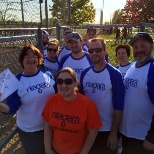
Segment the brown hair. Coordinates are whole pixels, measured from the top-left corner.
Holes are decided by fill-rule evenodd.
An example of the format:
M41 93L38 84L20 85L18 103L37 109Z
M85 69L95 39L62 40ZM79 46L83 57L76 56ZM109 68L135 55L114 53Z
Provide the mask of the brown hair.
M102 38L95 38L88 40L90 42L88 43L93 42L100 41L102 45L102 47L105 51L106 49L106 44L104 43L104 39Z
M58 51L60 47L59 46L59 41L55 38L53 39L51 39L48 44L47 48L47 50L50 45L54 45L57 46L57 51Z
M126 44L122 44L118 45L115 49L116 55L117 57L117 51L121 48L127 49L126 50L127 55L129 58L130 54L130 46Z
M39 65L41 65L43 61L43 56L39 49L38 49L34 46L31 44L25 43L27 44L24 44L20 52L19 57L19 63L21 64L22 68L24 68L23 63L24 58L27 54L27 50L29 50L29 49L38 57L38 61Z
M72 68L68 67L65 67L63 68L58 72L56 76L56 80L57 80L59 75L64 72L69 73L73 79L75 81L73 82L78 82L76 73ZM76 91L80 90L79 89L79 84L76 88Z

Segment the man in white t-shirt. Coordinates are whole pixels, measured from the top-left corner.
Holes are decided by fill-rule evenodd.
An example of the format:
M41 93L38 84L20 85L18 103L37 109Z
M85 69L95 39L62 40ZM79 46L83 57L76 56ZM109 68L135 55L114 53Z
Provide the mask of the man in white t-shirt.
M73 31L73 29L69 27L65 27L67 28L64 28L63 35L63 39L65 44L60 50L58 56L58 61L60 62L63 56L67 55L67 54L71 53L70 45L67 43L69 36Z
M76 72L77 76L79 82L80 80L80 76L83 70L93 64L92 63L92 62L90 58L88 53L84 52L82 49L82 38L80 34L76 32L72 32L70 35L69 40L68 38L68 43L70 46L71 51L72 51L71 53L64 56L61 61L59 67L59 69L62 69L64 67L69 67L73 69Z
M92 148L89 154L117 154L118 135L118 131L121 119L123 107L124 93L124 86L121 73L115 68L105 61L105 44L103 39L97 38L93 38L95 39L90 40L89 45L89 50L88 48L89 55L94 65L91 66L86 69L82 72L80 80L81 86L81 92L93 100L97 107L103 124L104 125L100 128L93 147Z
M152 55L153 45L153 41L152 37L148 34L143 32L139 32L131 39L129 43L132 47L133 49L133 55L135 59L135 61L133 65L128 69L124 78L125 90L124 108L123 113L120 131L122 135L122 145L123 147L122 154L153 154L154 146L154 60Z

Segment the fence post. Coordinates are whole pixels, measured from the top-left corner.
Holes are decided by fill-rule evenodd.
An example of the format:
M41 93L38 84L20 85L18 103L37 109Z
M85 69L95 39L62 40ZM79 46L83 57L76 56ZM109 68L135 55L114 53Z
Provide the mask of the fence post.
M41 52L43 55L43 44L42 35L42 31L40 27L39 27L37 31L38 41L38 48Z
M143 18L140 22L141 27L140 28L140 32L144 32L145 31L145 27L144 23L146 23L146 22Z
M68 0L68 25L71 26L71 0Z
M48 25L49 27L48 22L48 4L47 0L45 0L45 10L46 22L46 26L48 32Z
M57 23L56 26L56 37L58 40L61 45L61 32L60 34L61 30L61 26L60 23Z

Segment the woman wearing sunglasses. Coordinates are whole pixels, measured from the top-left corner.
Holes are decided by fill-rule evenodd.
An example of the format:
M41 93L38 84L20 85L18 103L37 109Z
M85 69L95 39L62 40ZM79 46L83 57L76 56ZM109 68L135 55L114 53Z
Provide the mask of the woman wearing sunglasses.
M58 71L59 65L58 59L57 55L59 51L59 41L56 39L54 39L50 41L47 47L47 57L44 58L44 68L52 73L53 76L55 77Z
M58 93L50 97L46 105L42 114L45 122L45 147L46 153L55 154L59 153L66 154L87 154L91 148L97 135L99 129L102 125L97 109L93 102L87 97L79 93L78 92L78 83L76 75L73 69L69 68L70 67L65 67L59 71L56 77L57 86L58 90Z

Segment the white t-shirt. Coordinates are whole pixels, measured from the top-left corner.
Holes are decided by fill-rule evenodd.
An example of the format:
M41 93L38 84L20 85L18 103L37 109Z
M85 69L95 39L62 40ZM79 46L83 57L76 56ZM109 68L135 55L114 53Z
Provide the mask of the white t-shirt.
M17 117L17 126L22 130L26 132L33 132L41 130L45 129L44 128L44 122L42 116L42 112L46 103L46 102L51 95L55 93L54 87L55 82L53 79L53 77L50 72L49 72L45 70L43 71L38 71L37 74L30 76L26 76L21 73L17 75L17 79L19 80L19 86L18 90L8 97L7 101L7 105L11 108L10 109L9 113L12 114L16 113Z
M124 86L121 74L118 70L109 64L106 64L106 66L103 70L99 71L95 71L93 66L90 67L86 69L82 72L80 80L81 88L81 93L85 94L87 96L91 99L93 100L96 105L100 115L103 125L100 129L100 131L109 131L111 130L113 117L114 109L118 110L122 110L123 109L124 91Z
M152 117L154 114L154 60L152 60L146 64L145 65L140 67L136 67L136 62L129 68L124 78L125 90L124 109L121 123L120 132L124 135L131 138L135 138L140 140L144 140L150 127L152 121Z

